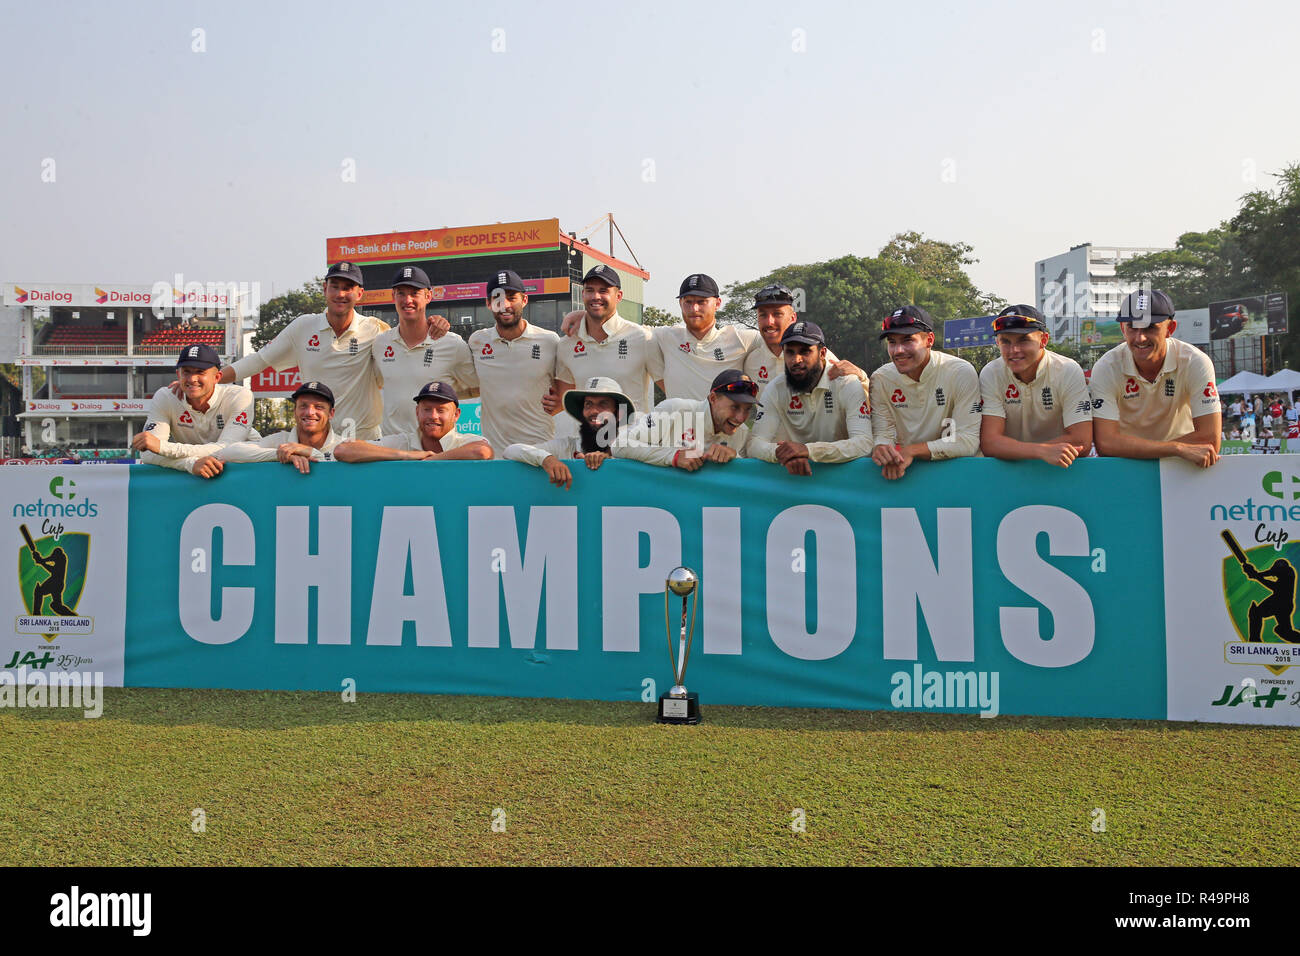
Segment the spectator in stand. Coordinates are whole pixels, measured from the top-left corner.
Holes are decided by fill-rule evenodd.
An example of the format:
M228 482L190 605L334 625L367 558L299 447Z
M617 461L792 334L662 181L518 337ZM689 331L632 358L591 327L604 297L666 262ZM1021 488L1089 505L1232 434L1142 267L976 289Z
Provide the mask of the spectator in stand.
M1227 437L1231 440L1235 441L1240 440L1241 434L1239 429L1234 425L1231 430Z
M1269 407L1269 413L1272 419L1272 427L1278 427L1282 424L1282 420L1284 409L1278 396L1272 395Z

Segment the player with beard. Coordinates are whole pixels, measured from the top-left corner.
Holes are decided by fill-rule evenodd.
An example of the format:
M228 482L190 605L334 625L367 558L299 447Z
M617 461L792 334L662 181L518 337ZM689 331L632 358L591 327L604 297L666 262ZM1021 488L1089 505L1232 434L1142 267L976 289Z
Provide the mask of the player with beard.
M782 339L785 332L799 317L794 307L794 294L785 286L778 283L762 287L755 295L756 327L762 341L746 355L744 370L762 389L783 372L783 350ZM827 347L825 359L831 381L845 375L855 376L862 384L865 398L868 376L850 361L840 359Z
M494 327L476 330L469 338L469 346L480 388L482 435L494 449L503 449L514 443L540 444L555 438L555 421L542 405L543 398L553 387L559 337L553 332L531 324L524 318L528 297L522 279L512 270L502 269L495 272L487 284L487 302L495 317Z
M811 462L838 463L871 456L873 446L870 405L858 380L850 377L830 378L824 335L817 323L799 321L788 326L781 338L785 374L778 375L762 392L748 448L749 457L782 464L791 475L812 475Z
M519 443L508 446L503 453L504 458L543 468L553 484L567 489L571 486L572 474L564 460L583 459L590 470L597 470L606 459L614 456L621 422L628 422L633 414L633 402L622 391L617 381L606 377L595 377L588 381L585 388L574 388L565 392L563 398L565 411L578 422L578 433L559 437L538 445Z

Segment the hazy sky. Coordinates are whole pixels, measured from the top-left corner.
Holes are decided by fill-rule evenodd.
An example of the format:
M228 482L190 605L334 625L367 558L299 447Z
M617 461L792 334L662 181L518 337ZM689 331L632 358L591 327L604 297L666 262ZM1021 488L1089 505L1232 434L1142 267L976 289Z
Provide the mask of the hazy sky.
M1033 262L1077 244L1164 245L1232 215L1243 192L1273 185L1269 173L1300 159L1299 7L1285 3L771 3L182 3L7 4L1 184L0 280L150 283L182 272L187 280L259 281L264 297L323 272L325 237L553 217L573 231L611 210L650 275L648 303L671 307L682 276L704 270L723 283L757 277L783 264L876 253L893 233L909 229L975 246L977 285L1014 301L1031 299ZM355 183L340 174L354 160Z

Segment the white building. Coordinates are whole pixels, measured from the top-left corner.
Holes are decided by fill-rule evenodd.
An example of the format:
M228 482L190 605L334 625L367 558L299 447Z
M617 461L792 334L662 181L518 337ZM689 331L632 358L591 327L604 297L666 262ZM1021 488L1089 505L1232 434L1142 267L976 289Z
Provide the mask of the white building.
M131 457L130 440L143 424L153 392L175 379L174 365L183 346L202 342L213 346L226 362L237 356L249 310L256 309L255 291L229 284L186 283L183 291L164 282L149 286L24 282L7 282L0 286L0 345L5 345L0 360L22 367L21 441L38 458L54 452L83 458Z
M1121 281L1116 276L1116 268L1120 263L1144 254L1166 251L1166 247L1133 247L1101 246L1085 243L1071 248L1068 252L1035 263L1035 282L1036 306L1047 318L1052 337L1058 339L1076 339L1079 332L1079 320L1086 318L1114 318L1118 313L1119 305L1124 296L1137 289L1137 283Z

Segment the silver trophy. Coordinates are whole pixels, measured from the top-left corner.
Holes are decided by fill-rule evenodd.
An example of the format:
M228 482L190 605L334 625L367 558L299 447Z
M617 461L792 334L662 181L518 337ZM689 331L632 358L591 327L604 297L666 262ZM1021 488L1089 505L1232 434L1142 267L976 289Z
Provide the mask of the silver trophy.
M680 566L673 569L668 575L665 588L665 622L671 663L673 667L674 684L669 691L659 697L657 722L679 724L695 724L701 722L698 694L688 692L683 682L689 658L699 597L699 582L696 573L687 567ZM680 629L677 647L673 646L671 595L681 597ZM688 626L688 600L694 594L694 599L691 603Z

